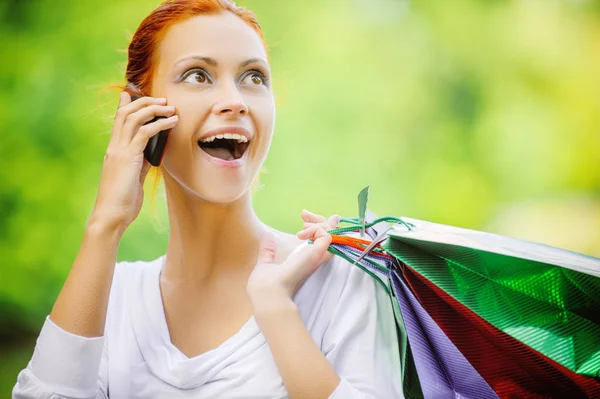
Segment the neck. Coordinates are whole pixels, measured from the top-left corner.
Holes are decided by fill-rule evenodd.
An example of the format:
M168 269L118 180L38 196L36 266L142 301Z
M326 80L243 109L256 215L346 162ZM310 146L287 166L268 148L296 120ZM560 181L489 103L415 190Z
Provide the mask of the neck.
M260 221L254 212L249 193L233 202L225 204L210 202L188 193L178 184L167 184L167 199L170 229L167 253L167 260L162 273L162 278L172 282L182 282L198 285L203 285L232 278L248 278L255 264L261 235L270 228Z

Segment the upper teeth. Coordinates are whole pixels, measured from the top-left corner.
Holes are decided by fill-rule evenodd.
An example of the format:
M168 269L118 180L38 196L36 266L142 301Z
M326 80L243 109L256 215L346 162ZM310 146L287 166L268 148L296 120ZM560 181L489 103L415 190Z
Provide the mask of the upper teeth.
M239 134L233 133L225 133L223 134L219 134L201 139L200 142L207 143L214 141L216 139L230 139L237 140L238 143L244 143L248 141L247 137Z

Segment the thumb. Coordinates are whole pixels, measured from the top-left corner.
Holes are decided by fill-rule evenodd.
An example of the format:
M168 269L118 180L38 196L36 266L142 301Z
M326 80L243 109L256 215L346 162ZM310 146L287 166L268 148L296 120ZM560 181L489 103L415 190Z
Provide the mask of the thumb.
M288 259L292 261L294 264L301 265L298 270L300 273L304 273L304 269L308 266L308 270L312 270L322 264L324 260L328 260L324 256L327 251L330 244L331 244L332 238L325 230L318 226L313 238L313 244L309 244L306 242L298 247L289 255Z
M273 263L275 259L276 247L275 235L271 232L265 232L262 236L260 241L258 254L257 263Z

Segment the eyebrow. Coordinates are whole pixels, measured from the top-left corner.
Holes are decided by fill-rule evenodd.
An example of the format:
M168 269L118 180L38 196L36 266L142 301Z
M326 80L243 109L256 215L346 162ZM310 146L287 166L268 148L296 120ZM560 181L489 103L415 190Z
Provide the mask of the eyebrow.
M185 57L177 61L174 65L175 67L183 62L191 59L203 61L210 65L214 67L218 67L218 62L214 59L210 57L195 55ZM267 65L267 63L261 58L255 57L247 60L239 64L241 69L242 68L252 63L261 63Z

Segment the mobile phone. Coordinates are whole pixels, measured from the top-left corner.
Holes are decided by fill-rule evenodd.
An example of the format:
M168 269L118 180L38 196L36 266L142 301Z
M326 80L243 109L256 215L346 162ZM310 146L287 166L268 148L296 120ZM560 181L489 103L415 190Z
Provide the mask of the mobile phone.
M144 150L144 156L149 163L154 166L159 166L162 160L169 135L171 129L167 129L159 132L150 138ZM143 95L137 87L133 83L129 83L125 86L131 90L128 91L131 96L133 102L134 101L142 97ZM145 123L145 125L154 122L159 119L164 119L164 116L157 116L151 120Z

